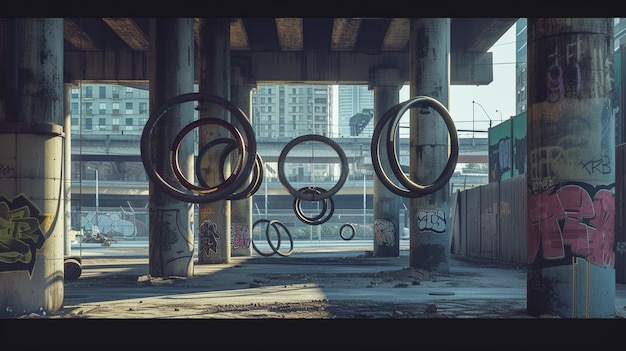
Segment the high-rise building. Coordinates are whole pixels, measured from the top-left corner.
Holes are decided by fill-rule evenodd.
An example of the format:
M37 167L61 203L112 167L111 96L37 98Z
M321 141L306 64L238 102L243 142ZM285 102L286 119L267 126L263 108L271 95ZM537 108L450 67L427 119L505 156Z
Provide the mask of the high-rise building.
M373 91L369 90L367 85L337 85L337 101L338 137L348 137L352 136L371 137L373 132L373 118L374 98ZM359 122L363 123L362 129L361 127ZM351 117L353 121L351 126Z
M330 90L328 85L299 85L287 84L283 85L269 84L262 84L252 91L252 113L253 127L257 138L294 137L305 134L318 134L330 137L331 125L331 120L329 116Z

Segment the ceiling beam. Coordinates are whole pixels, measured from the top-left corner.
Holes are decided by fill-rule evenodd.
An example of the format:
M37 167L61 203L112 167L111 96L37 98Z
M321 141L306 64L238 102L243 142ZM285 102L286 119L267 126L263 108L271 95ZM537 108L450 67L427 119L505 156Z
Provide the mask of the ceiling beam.
M331 41L331 51L350 51L354 49L362 20L361 19L347 18L334 18Z
M245 27L241 18L237 18L230 22L230 50L250 50L250 46L247 33L246 32ZM198 19L195 20L198 22ZM198 30L195 31L198 33Z
M406 47L409 41L410 35L410 19L406 18L393 18L386 33L385 37L382 44L381 50L386 51L403 51Z
M80 51L86 50L87 51L97 51L101 49L96 45L94 40L75 23L71 19L65 18L64 21L64 39L70 44Z
M137 24L130 18L101 18L132 50L139 51L149 51L149 38Z

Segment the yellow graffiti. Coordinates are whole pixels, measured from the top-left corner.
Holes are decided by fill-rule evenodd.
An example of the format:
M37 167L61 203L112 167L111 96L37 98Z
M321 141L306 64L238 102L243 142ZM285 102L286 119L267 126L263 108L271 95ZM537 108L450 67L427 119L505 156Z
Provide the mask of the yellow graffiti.
M11 210L4 201L0 205L0 262L11 263L18 262L30 262L32 258L30 247L24 240L30 239L33 243L38 241L38 235L36 232L39 228L39 222L37 218L31 216L29 207L24 206Z

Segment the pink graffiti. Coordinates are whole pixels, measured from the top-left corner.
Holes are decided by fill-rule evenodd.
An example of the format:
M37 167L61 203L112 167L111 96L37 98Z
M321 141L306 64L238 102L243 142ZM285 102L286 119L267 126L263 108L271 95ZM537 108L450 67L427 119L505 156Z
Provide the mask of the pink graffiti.
M247 225L235 224L231 226L232 244L232 249L241 248L250 248L250 244L251 244L249 228Z
M527 197L528 263L533 262L537 257L540 246L543 251L543 258L550 259L559 259L565 257L565 245L570 245L572 254L579 257L584 257L591 263L604 267L613 268L615 263L615 253L613 248L615 237L614 228L615 200L613 194L607 190L599 190L592 199L588 192L580 186L574 185L567 185L554 192L547 191L535 196L531 194Z

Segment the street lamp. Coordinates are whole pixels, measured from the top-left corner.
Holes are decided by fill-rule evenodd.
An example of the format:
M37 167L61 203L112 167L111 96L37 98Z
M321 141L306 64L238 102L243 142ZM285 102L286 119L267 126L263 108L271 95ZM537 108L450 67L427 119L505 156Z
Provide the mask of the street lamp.
M489 128L493 127L492 126L492 120L484 108L480 103L473 101L472 102L473 104L477 104L481 108L488 118L489 120ZM474 108L473 109L474 111Z
M498 110L495 111L498 112L499 112L500 116L500 121L502 122L503 121L502 116L502 112Z

